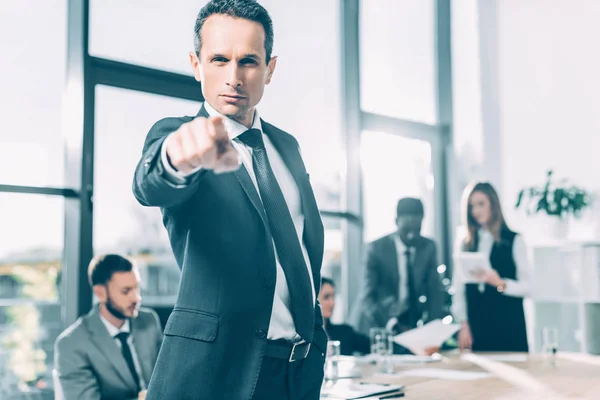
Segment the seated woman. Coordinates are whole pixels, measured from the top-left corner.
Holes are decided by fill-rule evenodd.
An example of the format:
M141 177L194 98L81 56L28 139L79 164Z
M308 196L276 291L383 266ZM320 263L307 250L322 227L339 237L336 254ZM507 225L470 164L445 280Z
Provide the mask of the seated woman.
M335 306L335 285L332 279L323 277L320 292L318 297L320 302L324 321L324 328L330 340L335 340L340 341L340 353L343 355L351 355L358 353L368 354L370 351L370 341L368 337L358 333L350 326L345 324L334 324L329 321L331 317Z

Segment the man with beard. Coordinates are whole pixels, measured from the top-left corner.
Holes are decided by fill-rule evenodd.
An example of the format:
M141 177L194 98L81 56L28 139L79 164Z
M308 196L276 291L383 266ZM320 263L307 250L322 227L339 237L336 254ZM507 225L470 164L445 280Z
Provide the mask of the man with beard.
M368 334L371 327L386 327L397 334L416 327L420 320L424 322L443 317L444 292L437 270L438 264L436 246L432 240L421 236L421 228L424 215L424 206L418 198L401 198L397 205L396 231L374 241L370 246L367 259L364 284L360 305L355 316L355 323L361 332ZM438 350L433 348L427 351L432 353Z
M152 310L139 308L141 300L139 284L140 280L138 269L127 259L118 255L110 254L96 257L91 261L88 270L88 277L93 290L99 301L87 315L80 318L57 338L55 345L55 368L54 372L55 396L57 400L143 399L158 355L162 340L162 333L158 317Z

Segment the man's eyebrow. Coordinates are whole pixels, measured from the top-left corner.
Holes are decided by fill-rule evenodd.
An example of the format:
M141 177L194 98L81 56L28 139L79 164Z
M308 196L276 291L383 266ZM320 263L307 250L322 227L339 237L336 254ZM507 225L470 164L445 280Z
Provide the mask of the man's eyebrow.
M256 55L258 54L251 53L247 53L241 58L251 58L256 60L260 60L260 56Z

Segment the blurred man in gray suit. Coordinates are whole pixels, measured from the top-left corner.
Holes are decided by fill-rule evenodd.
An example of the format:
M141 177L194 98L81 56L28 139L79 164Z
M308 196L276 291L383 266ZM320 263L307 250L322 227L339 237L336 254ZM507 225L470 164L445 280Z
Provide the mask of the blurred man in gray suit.
M93 258L88 270L89 279L99 303L87 315L80 318L57 338L55 345L55 368L54 372L55 396L57 400L143 399L147 388L162 341L162 332L157 315L151 310L139 308L141 299L139 287L140 278L137 268L127 259L118 255L107 255Z
M371 327L386 327L398 333L415 328L419 320L424 322L443 317L444 292L437 269L438 265L436 246L434 242L420 235L424 211L423 203L418 199L412 198L402 198L397 205L397 231L374 241L370 246L367 259L364 286L360 303L354 316L354 321L358 330L368 335Z

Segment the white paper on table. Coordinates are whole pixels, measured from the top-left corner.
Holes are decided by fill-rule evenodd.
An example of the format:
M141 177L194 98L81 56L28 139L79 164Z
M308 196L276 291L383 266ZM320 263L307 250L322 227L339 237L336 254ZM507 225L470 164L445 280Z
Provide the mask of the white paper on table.
M487 378L492 376L492 374L487 372L477 372L456 370L432 368L426 368L422 369L414 369L403 371L393 375L398 376L424 377L448 380L467 381L475 380Z
M482 357L493 361L500 362L507 362L512 363L527 362L528 358L529 357L525 354L493 354L489 355L482 355Z
M337 381L334 385L330 386L326 384L322 386L321 393L322 398L328 398L326 399L335 398L346 399L348 400L355 399L393 392L403 389L403 386L399 385L388 385L369 383L363 383L351 381Z
M417 355L424 355L426 348L434 346L439 347L460 329L460 324L445 324L439 318L426 324L421 327L410 330L400 334L394 337L394 341L400 345L408 349Z
M461 280L466 283L478 283L482 281L475 276L478 273L486 272L492 269L489 256L488 254L480 252L459 252L455 257L455 262L459 267L459 272L461 275Z
M430 356L424 355L405 354L399 355L394 354L394 355L387 356L391 362L395 365L410 364L415 364L432 363L441 361L441 356L437 355ZM357 357L356 364L372 364L376 363L380 356L376 354L368 354L368 355Z

